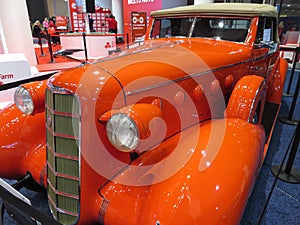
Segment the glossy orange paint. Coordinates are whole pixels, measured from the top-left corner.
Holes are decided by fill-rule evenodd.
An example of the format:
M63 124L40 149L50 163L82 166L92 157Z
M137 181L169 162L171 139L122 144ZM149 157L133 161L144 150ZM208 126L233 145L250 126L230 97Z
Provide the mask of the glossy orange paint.
M22 114L13 103L1 111L1 117L6 119L0 119L0 130L1 134L0 145L0 176L9 179L19 179L23 177L28 173L33 173L37 183L44 185L41 181L41 175L46 162L44 147L45 143L45 130L43 129L45 122L45 113L39 113L34 116Z
M33 115L37 113L44 112L45 108L45 93L47 80L42 81L24 84L22 86L29 92L33 102L34 106L34 110L32 114Z
M44 108L46 81L39 81L22 85L31 93L34 103L37 108L34 109L34 115L26 115L20 112L20 111L13 102L1 111L1 117L6 119L0 119L0 131L1 135L0 144L0 177L11 179L19 179L24 177L27 173L31 174L36 182L42 186L45 186L45 181L46 177L45 170L46 161L45 142L45 130L41 128L44 126L45 120Z
M162 224L238 224L252 186L255 181L258 171L252 168L258 168L261 157L265 139L263 128L252 125L240 119L231 118L210 122L206 122L200 125L200 134L198 125L175 136L163 143L159 147L147 152L135 161L131 166L151 166L150 168L136 174L128 168L104 187L100 189L100 195L110 203L105 215L105 224L113 225L124 224L154 224L158 221ZM142 180L153 185L121 185L126 180L138 183ZM214 152L214 146L220 144L217 155ZM216 134L215 129L224 131L224 138L221 133ZM176 168L176 162L182 163L180 169ZM170 170L174 170L173 176L168 176ZM161 163L153 163L153 158L157 159ZM165 156L175 154L172 159ZM156 180L157 176L161 176L162 180ZM242 135L237 138L237 132ZM233 180L227 180L229 175ZM182 142L178 141L183 136ZM199 139L195 142L195 136ZM177 147L175 143L181 143ZM243 168L238 167L243 164ZM183 150L188 148L189 151Z
M280 103L282 98L283 89L284 89L285 76L287 72L288 68L288 64L287 61L282 58L278 58L276 63L270 76L268 84L268 88L269 90L267 94L267 100L274 103Z
M257 110L259 103L262 108L264 108L266 91L266 84L263 77L257 76L245 76L239 80L234 89L228 103L226 111L226 117L231 118L239 118L244 120L248 122L252 122L256 113L260 114L255 116L257 116L257 122L255 122L259 124L261 123L263 109L259 113Z

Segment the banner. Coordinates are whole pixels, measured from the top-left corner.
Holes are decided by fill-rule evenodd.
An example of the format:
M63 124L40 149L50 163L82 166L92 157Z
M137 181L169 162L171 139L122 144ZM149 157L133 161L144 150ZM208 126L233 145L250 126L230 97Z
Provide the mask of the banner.
M65 16L56 16L56 26L58 30L67 30L68 28L68 18Z
M132 30L132 22L131 13L134 12L141 12L146 13L146 18L145 20L147 25L148 25L150 13L153 11L162 9L162 0L123 0L123 8L124 28L124 34L129 34L130 39L131 38Z
M132 29L132 41L134 41L138 38L143 36L144 34L145 36L147 26L146 15L146 13L144 12L133 12L131 13Z

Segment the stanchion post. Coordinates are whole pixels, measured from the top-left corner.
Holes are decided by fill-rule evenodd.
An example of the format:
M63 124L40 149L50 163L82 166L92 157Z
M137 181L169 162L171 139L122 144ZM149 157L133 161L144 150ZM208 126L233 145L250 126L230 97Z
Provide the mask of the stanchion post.
M87 62L88 60L87 48L86 43L86 36L85 32L82 33L84 46L85 58Z
M292 68L289 81L287 89L287 92L282 94L285 96L290 97L294 96L292 95L294 94L290 94L290 91L294 76L294 74L296 67L297 62L299 53L299 46L295 47L297 48L293 47L282 47L282 50L291 50L295 51L295 54L293 60Z
M296 154L299 144L300 134L300 122L298 122L295 132L290 154L287 163L287 165L280 168L281 167L277 165L272 167L271 170L273 175L276 176L279 172L279 179L289 183L300 183L300 172L294 168L292 168L293 166L293 164Z
M285 170L285 173L290 174L292 169L293 163L295 158L299 143L300 135L300 123L299 121L296 129L296 132L293 143L290 155L289 156ZM300 178L299 181L300 183Z
M44 54L42 43L42 41L41 37L38 37L38 42L40 46L41 55L39 56L43 57L47 55Z
M293 120L293 116L297 100L299 92L300 84L300 76L298 73L298 79L294 95L293 100L292 102L290 111L288 116L288 120ZM295 123L294 125L296 125Z
M295 108L296 105L299 92L300 84L300 74L298 74L298 80L296 86L295 91L292 102L289 112L288 117L279 118L280 121L287 124L293 125L297 125L297 121L295 120L293 120L293 116ZM299 51L299 47L297 47L297 51L296 52L298 53ZM295 54L297 55L299 54ZM295 61L297 61L296 59Z
M299 46L297 46L296 49L295 56L293 60L292 72L290 81L288 86L287 93L288 95L290 92L291 87L294 74L296 67L297 62L299 53Z
M129 49L129 35L130 34L126 33L126 37L127 49Z
M47 35L48 45L50 56L50 63L54 63L55 62L53 58L53 53L51 41L51 37L49 33Z
M40 43L40 44L41 55L39 56L45 56L43 50L42 43ZM39 39L40 39L40 38L39 37Z

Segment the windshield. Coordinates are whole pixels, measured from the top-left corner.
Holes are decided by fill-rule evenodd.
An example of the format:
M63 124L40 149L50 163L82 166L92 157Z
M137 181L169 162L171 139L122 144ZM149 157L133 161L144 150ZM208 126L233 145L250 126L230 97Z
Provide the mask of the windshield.
M159 18L155 19L153 25L151 34L151 38L178 37L186 37L207 38L211 38L230 41L239 42L244 42L248 33L249 28L251 20L250 19L232 18L222 18L200 17L187 17L183 18Z

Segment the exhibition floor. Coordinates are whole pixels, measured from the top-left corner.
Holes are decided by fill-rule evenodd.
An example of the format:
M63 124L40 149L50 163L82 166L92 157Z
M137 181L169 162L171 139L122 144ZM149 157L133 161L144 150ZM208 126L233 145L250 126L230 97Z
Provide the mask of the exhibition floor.
M66 69L78 66L80 63L75 61L69 60L65 58L61 57L56 57L58 58L51 57L50 51L48 46L47 44L45 48L44 46L43 49L42 49L38 47L35 48L35 52L38 65L36 66L39 72L53 71ZM53 53L59 50L61 50L61 45L59 44L55 44L57 45L52 45L52 51Z
M278 120L276 125L267 156L259 175L257 182L251 195L246 209L240 225L296 225L300 224L300 218L299 214L300 210L300 183L296 184L292 184L279 180L275 181L275 177L271 172L271 167L275 165L281 165L287 150L290 151L289 144L295 132L296 126L283 123ZM22 189L21 192L28 197L33 205L38 208L47 213L49 213L48 204L44 193L37 193ZM293 97L283 97L283 102L279 116L280 119L288 116ZM300 171L300 157L299 147L292 167ZM293 115L293 119L299 121L300 117L300 110L299 97ZM291 93L294 93L297 80L300 75L299 70L295 74L291 89ZM16 224L13 220L6 215L4 224ZM287 76L287 81L290 79ZM286 165L286 159L284 163ZM272 189L274 185L274 191ZM288 151L287 158L289 155Z

